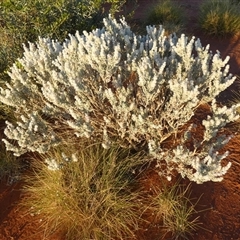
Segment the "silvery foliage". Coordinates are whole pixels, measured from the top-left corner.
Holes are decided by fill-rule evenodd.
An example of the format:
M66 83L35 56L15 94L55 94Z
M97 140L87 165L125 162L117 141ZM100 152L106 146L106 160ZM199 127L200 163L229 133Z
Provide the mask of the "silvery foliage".
M66 163L78 162L78 158L76 153L72 154L70 155L72 156L67 156L63 151L59 157L58 155L58 160L57 160L54 158L46 158L45 161L47 168L52 171L56 171L61 169L62 168L66 165Z
M45 152L63 140L62 128L67 128L69 133L74 132L77 137L91 138L102 142L103 147L108 148L113 142L117 142L123 146L138 148L148 145L149 159L157 159L159 164L166 162L168 166L167 175L175 167L181 174L198 183L209 181L221 181L223 176L230 167L230 162L225 167L221 167L221 160L226 157L228 153L221 154L217 152L230 140L230 136L223 136L218 133L226 124L237 119L236 106L228 107L217 107L215 99L217 95L231 85L235 79L232 75L228 73L229 67L227 63L229 59L222 60L218 51L214 56L209 50L209 46L203 47L198 39L193 38L189 40L183 33L179 39L175 34L166 37L163 27L147 26L147 34L143 36L134 34L123 18L118 22L110 16L104 20L104 28L72 35L64 43L40 37L36 44L30 42L28 47L24 46L24 56L11 69L9 73L12 80L1 90L0 99L2 103L14 107L18 121L14 123L7 122L5 133L9 140L4 140L8 150L14 151L15 155L20 155L28 151ZM178 146L170 146L166 149L162 147L162 143L171 136L178 133L180 128L186 124L193 116L196 108L202 103L209 103L213 113L201 123L206 127L202 142L195 143L193 151L188 149L184 143L189 140L194 126L188 128L184 134Z

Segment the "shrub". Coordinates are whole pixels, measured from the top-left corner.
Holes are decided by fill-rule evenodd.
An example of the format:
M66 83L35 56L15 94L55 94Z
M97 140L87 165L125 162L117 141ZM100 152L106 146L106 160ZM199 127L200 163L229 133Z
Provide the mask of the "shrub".
M42 222L46 229L46 235L50 234L54 231L59 231L66 235L66 239L92 239L96 240L107 239L133 239L135 229L137 225L140 215L136 209L136 203L139 197L139 193L131 191L132 185L135 178L132 172L138 164L142 164L141 154L132 154L127 150L120 149L119 147L113 147L107 150L102 148L100 144L87 145L79 143L76 147L62 146L41 157L47 164L37 158L33 161L35 172L34 176L28 176L26 179L25 191L28 197L23 202L24 206L28 206L31 214L41 214Z
M175 35L165 36L164 29L148 26L146 36L135 35L125 21L121 18L120 23L110 17L104 20L104 28L73 35L62 44L54 40L42 38L35 44L29 42L29 47L24 47L24 57L14 64L9 73L12 82L6 84L5 88L1 88L0 100L5 104L14 107L17 120L15 124L7 120L5 133L9 140L4 139L7 149L13 151L17 156L29 151L36 151L42 153L49 151L52 147L73 137L88 138L92 141L102 142L103 147L107 148L114 144L119 144L123 147L139 150L145 149L149 156L149 161L156 160L160 163L167 162L167 176L174 168L183 176L199 183L207 181L221 181L223 176L229 168L231 163L221 167L221 160L227 156L228 152L220 154L219 150L228 143L232 136L225 136L222 131L226 124L237 119L236 106L227 107L218 105L215 100L219 93L232 84L235 79L228 71L227 58L223 61L218 51L214 56L209 50L209 46L205 47L193 37L190 41L183 33L179 39ZM203 103L209 104L211 111L207 118L202 121L204 128L202 139L194 139L195 124L187 125L189 120L193 118L195 110ZM163 145L166 141L174 136L178 137L173 145ZM192 148L188 148L186 143L192 140L193 144ZM195 45L196 56L192 53Z
M240 7L239 3L235 2L235 3L229 0L209 0L202 3L200 10L200 16L199 20L201 28L208 34L213 35L223 36L226 35L231 35L236 34L240 32Z

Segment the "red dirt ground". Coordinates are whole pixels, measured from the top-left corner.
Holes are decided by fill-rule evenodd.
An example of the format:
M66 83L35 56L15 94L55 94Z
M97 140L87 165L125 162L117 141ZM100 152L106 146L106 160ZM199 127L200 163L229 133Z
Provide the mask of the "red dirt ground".
M232 162L232 166L226 175L223 181L219 183L209 182L199 185L192 183L192 198L200 199L197 207L199 211L204 210L198 214L202 223L202 229L196 232L192 239L199 240L240 240L240 146L240 134L239 129L230 129L235 135L225 148L225 150L230 150L230 154L226 160ZM41 216L30 216L19 204L20 200L25 200L21 190L23 183L19 182L9 186L4 181L0 185L0 240L60 240L65 238L56 233L46 239L44 231L41 227ZM179 0L175 2L182 4L188 15L189 20L188 33L200 38L203 45L210 43L213 53L218 49L221 53L223 58L229 55L231 56L230 65L230 70L233 74L240 75L240 36L231 38L221 39L206 36L199 31L196 26L196 20L198 6L201 1L193 0ZM140 22L144 17L146 10L150 4L157 2L153 0L139 0L139 6L134 17ZM146 180L144 184L146 189L153 185L159 184L159 179L156 172L153 170L146 173ZM139 236L137 240L158 240L158 229L145 226L150 228L143 235ZM232 97L232 92L229 90L222 94L222 102ZM203 108L202 113L197 118L205 117L206 114ZM232 89L237 89L236 83Z

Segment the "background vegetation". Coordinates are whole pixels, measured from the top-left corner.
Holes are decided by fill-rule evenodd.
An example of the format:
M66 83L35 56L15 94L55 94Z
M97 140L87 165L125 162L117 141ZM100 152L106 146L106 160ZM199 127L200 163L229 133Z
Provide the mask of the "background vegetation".
M5 72L22 53L23 51L22 44L29 42L27 41L33 42L37 40L38 36L44 37L48 37L62 41L67 37L69 33L75 33L78 29L81 33L84 29L88 31L94 28L101 26L103 17L106 17L109 13L114 14L120 11L123 11L123 6L127 0L44 0L4 0L0 2L0 73L1 80L9 79ZM131 9L123 14L131 13Z
M221 1L223 0L206 0L201 6L200 10L200 14L199 21L201 27L207 34L221 36L226 36L233 35L239 33L240 33L240 6L239 2L235 1L227 0Z
M180 33L184 26L185 21L185 17L184 10L179 4L177 4L171 0L159 0L157 4L155 4L147 10L146 15L146 20L145 25L163 25L164 27L169 33L176 32Z

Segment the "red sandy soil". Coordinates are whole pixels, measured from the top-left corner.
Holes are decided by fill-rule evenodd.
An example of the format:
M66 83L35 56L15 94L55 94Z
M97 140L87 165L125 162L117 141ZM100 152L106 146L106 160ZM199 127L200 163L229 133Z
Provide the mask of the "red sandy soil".
M198 240L240 240L240 146L240 135L239 128L232 127L228 130L235 134L234 138L225 147L230 153L226 160L232 162L232 166L225 176L223 181L218 183L209 182L199 185L192 183L192 198L196 199L200 199L196 208L200 211L197 215L199 216L202 223L202 228L198 230L192 238ZM56 233L47 238L41 225L42 220L40 216L32 216L26 213L26 209L19 205L20 200L24 201L24 196L21 189L23 184L21 181L9 186L3 181L0 185L0 240L60 240L65 238ZM190 34L200 38L203 45L210 43L212 52L219 50L224 59L227 55L231 56L230 65L230 70L233 74L240 75L240 37L238 36L221 39L204 35L197 27L195 19L198 13L198 6L201 1L193 0L178 0L176 4L182 4L188 14L189 22L186 31ZM146 231L138 236L137 240L155 240L159 239L159 229L150 225L146 225ZM155 170L147 171L144 183L145 189L150 191L151 186L157 186L160 182L159 178ZM139 0L139 6L134 17L138 22L144 18L146 10L150 4L157 2L153 0ZM222 101L232 98L232 92L228 90L222 94ZM196 119L199 119L206 117L206 112L203 108ZM237 89L237 84L234 84L233 89ZM185 184L188 184L186 179Z

